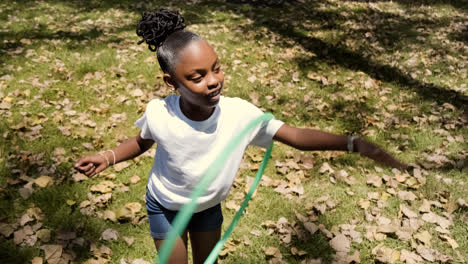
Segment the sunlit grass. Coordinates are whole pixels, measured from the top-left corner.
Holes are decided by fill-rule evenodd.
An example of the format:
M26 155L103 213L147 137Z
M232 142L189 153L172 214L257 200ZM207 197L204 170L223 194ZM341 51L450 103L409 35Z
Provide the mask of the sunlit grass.
M420 91L418 87L430 83L447 90L458 88L458 94L466 96L463 45L460 41L445 43L445 36L460 33L451 25L467 16L465 11L449 3L430 2L426 3L380 2L376 3L329 1L300 6L297 2L276 8L204 1L196 5L181 2L169 4L185 14L189 27L214 45L226 74L225 95L253 101L253 93L258 93L258 105L287 123L301 127L312 127L335 133L365 134L368 139L382 146L406 162L417 163L440 149L451 161L466 157L468 131L461 119L467 107L452 97L433 99L431 90ZM110 263L120 263L121 258L153 260L156 254L147 224L116 223L80 214L79 204L88 198L89 188L105 179L101 176L76 184L71 178L73 163L81 156L113 147L119 142L139 132L132 124L142 113L145 104L154 97L167 95L154 52L150 52L144 44L138 46L134 27L144 9L164 6L167 2L139 3L120 1L75 1L0 3L0 56L0 103L9 95L14 106L0 120L0 222L15 223L33 204L45 213L44 227L52 230L52 243L58 231L69 230L86 239L85 246L73 246L79 263L93 257L88 248L90 243L109 246L113 252ZM327 194L338 206L318 216L317 223L334 232L340 225L356 221L356 229L365 235L365 215L358 202L370 192L386 192L387 186L375 188L365 183L369 174L393 175L389 167L377 174L374 162L355 154L338 156L315 152L306 154L315 157L315 168L304 171L304 196L288 199L271 188L261 186L231 238L242 241L246 235L252 244L248 246L240 242L235 251L222 259L221 263L266 263L265 247L278 247L287 263L299 263L305 259L319 258L328 263L332 261L334 252L325 236L319 231L302 241L294 236L290 245L281 244L278 233L268 234L262 223L283 217L300 225L296 212L306 215L306 204ZM131 161L133 165L115 174L114 184L129 187L130 191L121 193L114 190L112 199L104 209L117 210L129 202L144 204L143 196L152 159L146 157ZM427 183L415 191L427 199L436 200L441 192L449 193L451 204L459 198L466 199L466 169L450 164L440 170L428 170ZM34 179L41 176L41 167L55 167L54 177L62 182L43 189L37 188L29 199L22 199L17 190L25 184L10 185L6 181L20 176L15 169ZM44 256L39 243L32 247L20 247L1 237L2 263L29 263L34 256ZM460 245L458 252L466 258L466 225L463 221L463 209L454 210L454 225L450 227L451 235ZM287 151L299 152L276 143L273 157L264 174L273 179L286 179L275 169L275 161L285 161ZM336 171L344 170L356 179L356 184L330 183L330 174L318 172L325 161ZM408 204L392 195L382 210L384 217L393 218L399 214L401 203L416 211L420 203ZM352 249L360 252L362 263L376 262L371 250L380 243L364 240L361 244L353 243ZM135 243L129 247L124 241L106 242L99 239L106 228L113 228L123 236L135 237ZM460 257L433 232L433 247L459 261ZM42 125L41 136L34 141L24 135L39 119L48 118ZM391 237L382 241L388 248L412 250L410 244ZM53 159L55 148L65 148L65 163L55 166ZM109 120L112 114L127 113L127 120L113 124ZM45 153L40 164L32 164L23 157ZM228 200L243 195L243 186L232 190ZM224 208L225 229L235 212ZM307 251L306 257L292 256L291 247ZM441 130L453 137L462 135L465 142L451 141ZM56 126L70 127L71 135L63 135ZM254 176L254 171L242 170L238 177ZM373 67L378 64L389 67L384 73ZM130 178L136 174L142 179L131 185ZM82 124L86 119L95 122L97 127ZM138 88L145 94L140 97L132 95ZM90 151L81 143L91 143L95 149ZM427 223L422 230L431 230L435 226ZM25 120L25 128L12 129ZM251 230L261 230L261 236L252 235ZM392 111L388 110L392 103L398 107ZM72 200L77 203L69 206L66 200ZM444 183L443 179L451 179L453 183ZM394 137L395 133L409 138ZM432 26L421 26L430 21ZM312 76L325 77L324 81ZM69 109L77 112L65 114Z

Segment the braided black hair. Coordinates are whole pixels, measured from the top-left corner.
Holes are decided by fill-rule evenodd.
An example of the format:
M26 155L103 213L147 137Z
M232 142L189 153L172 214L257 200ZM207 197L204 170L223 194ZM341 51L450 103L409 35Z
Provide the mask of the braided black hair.
M179 12L162 8L148 12L144 12L141 19L138 23L136 31L138 36L142 37L138 44L145 42L150 50L157 53L157 57L162 70L166 73L173 73L175 64L178 58L178 53L189 43L194 40L201 40L202 38L198 35L190 31L183 29L187 26L184 23L184 19Z

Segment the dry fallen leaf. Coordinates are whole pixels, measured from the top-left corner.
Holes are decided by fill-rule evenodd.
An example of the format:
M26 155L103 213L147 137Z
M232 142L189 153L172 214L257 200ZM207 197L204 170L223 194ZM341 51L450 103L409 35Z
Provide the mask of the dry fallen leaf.
M93 196L89 196L89 197L91 200L92 204L93 204L98 207L105 207L107 203L111 200L112 196L112 193L104 193L104 194L94 197Z
M360 198L362 199L359 200L359 204L361 208L365 210L369 208L371 203L369 200L365 199Z
M134 175L130 178L130 182L133 184L134 184L140 181L141 179L138 175Z
M110 257L113 253L111 249L103 245L102 246L98 248L94 243L91 243L90 248L90 250L97 259L102 259L101 262L104 261L104 263L108 262L110 258Z
M36 233L37 238L41 240L42 242L46 243L50 241L51 233L52 232L48 229L40 229L42 230L38 230Z
M123 207L116 212L117 219L122 220L131 220L135 219L136 215L141 209L142 207L140 203L134 202L130 202L132 203L128 203Z
M457 199L457 203L460 207L464 208L468 208L468 205L464 199L460 198Z
M77 182L84 181L90 179L87 176L81 173L76 173L72 175L72 177L76 183Z
M96 259L94 258L89 259L82 264L106 264L109 260L107 258L97 257Z
M399 191L397 194L399 198L399 199L407 201L413 201L417 198L415 194L410 191Z
M116 215L113 211L107 210L106 209L103 213L103 219L113 221L111 222L116 222L117 220Z
M426 221L424 222L435 223L442 227L442 228L446 229L454 223L448 219L438 215L432 212L430 212L422 215L422 220Z
M23 226L29 222L34 221L34 217L33 219L29 214L25 213L26 214L23 214L19 222L21 226Z
M31 186L35 183L32 181L24 185L24 187L20 188L18 191L23 199L27 199L31 196L34 191L33 187Z
M38 221L42 221L44 218L44 214L40 208L36 207L31 207L26 210L27 214L34 218Z
M447 235L440 235L441 238L448 242L453 249L455 249L459 247L458 243L453 239Z
M405 241L409 241L412 237L413 234L415 230L413 228L409 227L400 227L395 233L400 240Z
M322 166L320 167L319 172L322 173L322 174L326 172L333 173L334 171L327 162L324 162Z
M418 216L418 214L414 212L402 204L401 206L400 204L400 209L401 211L406 217L411 218L417 218Z
M355 184L356 180L355 178L349 175L347 171L343 170L339 170L339 171L331 173L335 180L335 181L344 182L348 184L348 185L352 185Z
M251 234L258 237L259 236L261 235L261 231L259 230L254 230L250 231Z
M142 259L136 259L132 261L131 264L151 264L151 263Z
M318 226L311 222L304 222L304 226L306 230L310 232L310 234L314 234L318 229Z
M130 237L124 236L121 238L126 242L128 246L131 246L134 242L135 238L134 237Z
M235 210L236 211L240 209L240 206L236 204L237 203L233 200L230 200L226 202L225 205L226 208L231 210Z
M32 259L32 263L30 264L43 264L43 259L40 257L35 257Z
M435 253L436 255L436 251L432 249L424 247L423 245L418 245L418 247L416 249L417 253L426 260L432 262L436 260Z
M125 162L116 163L118 164L113 165L113 167L115 171L119 172L128 167L132 164L131 163L127 161L123 161Z
M109 241L114 240L118 240L119 236L119 234L116 230L109 228L102 233L101 238L102 240Z
M40 176L40 177L34 180L34 183L39 186L39 187L44 188L48 186L53 184L53 178L49 176Z
M374 174L369 176L368 175L367 184L368 184L372 185L377 188L378 188L383 184L382 179L380 176Z
M356 225L345 224L341 224L340 227L342 234L352 239L352 242L360 243L363 241L362 238L361 233L357 231L355 231Z
M6 238L7 238L14 232L14 228L9 224L5 223L0 223L0 234L4 236Z
M79 207L82 208L89 207L87 206L91 205L91 202L88 200L83 201L81 202Z
M346 253L350 251L351 243L348 238L344 235L342 234L340 234L336 236L329 242L330 245L335 251L340 252L346 252Z
M394 263L400 259L400 252L396 250L386 247L382 244L377 245L372 251L372 254L375 255L376 259L384 263Z
M245 194L249 194L247 193L249 192L251 187L254 182L254 177L252 177L246 176L245 180L246 184L244 190ZM256 197L257 193L258 188L257 190L256 188L253 194L252 193L252 198Z
M413 237L424 244L425 246L430 247L431 245L431 239L432 237L428 231L422 231L422 232L415 234Z
M264 248L264 252L266 256L271 257L280 258L282 257L281 253L279 249L275 247L269 247L265 249Z
M40 247L44 252L45 256L45 260L50 264L58 264L60 263L63 249L62 245L44 245Z
M21 229L14 232L14 237L13 242L17 245L19 245L26 239L27 235L33 234L32 233L32 232L29 234L26 233L25 229ZM30 228L29 225L28 227Z
M431 210L431 202L425 199L423 199L423 203L421 205L418 210L421 212L430 212Z
M106 193L110 193L115 188L115 184L113 182L109 181L103 181L99 183L99 184L91 186L90 190L94 192Z
M307 252L303 250L299 250L295 247L292 247L291 249L291 253L296 256L301 256L299 257L306 255L307 253Z
M404 249L401 251L400 260L400 261L404 262L408 264L416 264L423 263L423 259L417 254L413 252L408 251Z

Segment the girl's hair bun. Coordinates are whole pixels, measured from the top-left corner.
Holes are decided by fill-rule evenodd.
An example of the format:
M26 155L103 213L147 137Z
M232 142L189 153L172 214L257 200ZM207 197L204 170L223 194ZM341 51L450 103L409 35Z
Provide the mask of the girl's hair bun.
M138 36L144 38L137 43L140 44L146 42L150 50L154 52L157 48L161 46L166 38L171 34L176 31L183 30L186 26L184 23L184 19L178 11L174 11L163 8L147 12L143 12L142 18L139 22L137 26L136 32Z

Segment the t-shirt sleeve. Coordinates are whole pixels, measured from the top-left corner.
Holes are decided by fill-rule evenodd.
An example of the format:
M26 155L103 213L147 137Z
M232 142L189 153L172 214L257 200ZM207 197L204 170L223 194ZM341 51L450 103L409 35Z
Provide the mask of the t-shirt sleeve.
M276 119L271 119L271 120L267 122L262 124L261 128L258 131L252 140L250 144L252 145L259 146L264 148L268 148L271 144L274 136L278 130L278 129L285 123L281 121Z
M259 147L267 148L271 145L274 136L278 130L278 129L285 123L281 121L276 119L272 119L267 122L262 123L259 129L254 130L254 134L252 135L252 139L249 145L261 146ZM265 113L253 104L246 102L249 104L248 108L250 113L253 114L253 119Z
M141 129L140 136L141 138L146 139L153 139L154 141L154 138L149 127L147 116L147 115L146 111L134 124Z

